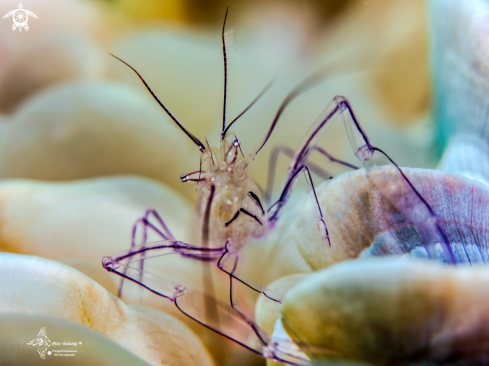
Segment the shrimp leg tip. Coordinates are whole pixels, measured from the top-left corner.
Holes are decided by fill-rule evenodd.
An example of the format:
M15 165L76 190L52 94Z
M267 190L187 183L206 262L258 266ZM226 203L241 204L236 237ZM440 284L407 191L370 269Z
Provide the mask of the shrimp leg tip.
M115 263L112 257L110 256L104 256L102 259L102 265L105 269L109 271L109 272L112 271L113 267L112 267Z

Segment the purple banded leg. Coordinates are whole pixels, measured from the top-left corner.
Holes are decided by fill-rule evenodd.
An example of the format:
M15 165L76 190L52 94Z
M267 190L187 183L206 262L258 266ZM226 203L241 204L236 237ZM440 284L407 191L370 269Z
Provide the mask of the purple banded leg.
M140 244L143 244L147 242L148 233L148 229L150 229L157 234L164 240L176 240L163 220L156 210L150 209L146 211L144 216L136 221L133 227L132 234L131 247L138 245L136 242L137 240L137 229L142 225L142 241ZM160 227L159 227L150 221L151 217L155 219Z
M335 157L330 154L325 150L319 146L315 146L313 149L325 157L332 163L334 163L342 166L342 167L354 170L358 170L360 168L356 166L340 159L335 158Z
M370 144L368 139L357 119L348 100L338 95L334 100L337 109L341 115L351 145L355 154L363 164L369 178L382 195L388 199L394 207L414 224L424 246L430 257L434 257L436 244L440 245L446 262L450 264L455 264L455 258L448 238L437 216L428 203L419 193L395 162L385 153L380 149Z
M237 282L233 279L239 274L239 256L240 255L236 254L232 262L233 269L229 275L230 283L230 303L232 307L245 322L249 324L250 328L252 328L256 335L265 341L266 336L263 331L258 327L254 321L250 318L241 310L239 306L238 295L238 289Z
M158 277L138 268L131 266L131 264L147 259L157 257L175 254L187 256L199 257L203 259L217 258L222 255L224 248L204 248L178 241L170 240L164 240L162 241L147 243L132 247L128 249L103 258L102 265L107 271L115 273L125 279L128 279L136 283L161 296L172 299L167 293L163 293L153 288L152 283L159 287L165 282L164 288L169 289L174 285L178 285L175 281L161 279L160 283L154 279Z
M316 204L317 210L317 219L318 227L321 233L323 240L331 246L329 235L326 224L325 224L321 208L317 196L313 181L309 169L304 165L298 167L290 177L289 177L279 198L268 210L268 222L273 226L278 219L283 208L290 197L292 191L295 186L300 175L303 172Z
M232 279L233 279L238 281L255 291L261 293L273 301L281 303L283 299L283 295L275 291L268 289L264 286L253 282L243 278L239 273L239 265L240 267L239 257L238 253L234 252L230 252L228 248L230 243L228 242L225 247L223 252L217 264L218 268L230 276L230 297L231 305L233 305L233 296L236 300L238 296L233 295L233 291L237 288L235 281L233 284Z
M372 145L356 117L348 100L340 96L336 96L312 126L299 146L289 168L289 176L294 175L297 168L303 165L325 131L340 114L354 153L363 165L369 178L384 197L388 199L400 213L413 222L424 246L428 253L434 253L434 249L437 243L441 246L446 261L451 264L455 263L454 255L446 234L438 218L428 203L419 193L393 160L381 150Z
M253 333L252 337L248 336L249 339L255 339L255 343L261 342L261 347L260 354L264 357L290 365L303 365L310 364L309 359L297 353L299 349L294 343L288 340L270 338L258 325L241 310L239 306L237 289L238 281L243 283L254 290L262 293L269 298L280 303L284 295L270 291L262 286L251 285L239 278L240 274L240 258L238 253L232 253L228 252L226 244L226 251L218 262L219 268L228 274L230 279L230 303L236 314L234 317L239 317L242 323L247 325L248 329L248 333Z
M147 243L148 235L148 230L152 231L162 238L164 240L176 240L164 221L155 209L149 209L142 218L138 219L133 226L132 233L131 244L131 248L132 248L138 245L137 238L138 229L141 228L142 232L142 236L141 241L139 245L143 245ZM118 294L119 299L122 295L122 291L124 282L124 277L122 277L119 285ZM144 271L144 258L139 262L139 266L141 273ZM156 224L150 222L151 218L156 219Z
M130 265L141 260L165 255L178 254L194 257L218 258L225 251L225 247L213 249L199 247L181 242L168 240L136 246L130 249L103 258L102 263L105 269L140 285L158 296L168 299L174 303L179 311L204 326L228 338L259 355L292 365L302 365L308 361L297 357L294 353L294 345L284 343L278 344L271 342L271 338L238 308L235 284L233 280L230 297L231 305L220 301L205 293L187 288L179 283L145 271L141 272L138 268ZM239 270L237 258L233 258L230 262L232 276ZM210 303L215 310L210 317L205 308L205 303Z
M282 296L267 289L261 285L253 284L236 275L239 271L239 257L238 252L232 252L228 249L232 247L232 243L228 240L225 245L225 249L217 264L218 268L226 273L230 276L230 299L232 307L235 308L233 304L233 295L236 302L236 308L240 313L240 311L237 307L237 293L234 292L237 286L233 285L233 278L241 282L252 289L260 293L262 293L274 301L281 302ZM242 208L240 208L233 217L232 219L225 224L226 227L232 224L236 220L240 213L245 214L254 219L261 225L263 225L261 221L254 215L248 211ZM256 200L257 205L262 209L261 204Z
M137 266L131 266L136 262L146 259L174 254L178 254L195 258L199 257L203 260L221 257L226 248L205 248L196 246L178 241L167 240L137 246L103 258L102 265L106 270L138 284L153 293L174 302L177 308L184 314L203 325L244 346L254 352L262 355L269 342L269 336L262 330L238 308L236 297L230 296L231 305L219 301L213 296L203 292L190 289L177 282L146 271L142 272ZM208 307L213 308L212 312L208 312Z
M454 255L446 234L437 216L426 201L415 188L397 165L382 151L371 144L366 134L357 119L348 100L338 95L327 107L311 127L299 145L290 164L285 187L281 197L268 211L272 211L271 221L277 220L279 212L289 197L287 191L291 181L296 177L298 171L305 163L327 129L337 117L341 115L348 137L354 153L366 169L367 175L381 193L397 208L400 213L413 222L424 246L429 253L434 253L434 248L437 243L441 246L445 259L449 263L455 263ZM392 168L388 174L376 173L382 168L386 172L388 168ZM268 134L273 130L273 124Z
M166 240L176 240L166 224L159 214L155 209L150 209L146 211L145 216L141 219L145 225L144 226L144 240L148 239L147 238L147 232L148 228L152 229L156 233ZM156 225L150 222L151 216L155 219L160 227L159 229ZM133 241L134 245L135 237L135 232L133 232Z
M272 197L271 198L276 172L276 167L279 154L281 153L292 159L294 156L294 150L284 145L280 145L273 148L269 159L269 167L266 188L264 196L266 204L269 205ZM328 159L332 163L334 163L346 168L355 170L359 168L354 165L334 157L322 148L316 146L313 149ZM307 163L306 165L310 170L313 173L325 180L333 177L330 173L317 165L312 163Z

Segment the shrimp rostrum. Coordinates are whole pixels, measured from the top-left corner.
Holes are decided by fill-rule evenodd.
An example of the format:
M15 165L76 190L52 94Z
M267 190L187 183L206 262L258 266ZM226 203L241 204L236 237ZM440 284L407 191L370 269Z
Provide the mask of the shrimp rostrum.
M230 128L260 97L268 89L270 83L251 104L230 123L226 124L227 61L225 36L227 10L222 32L224 67L224 95L222 128L219 148L211 148L185 129L156 96L143 78L134 68L115 56L134 71L154 98L174 122L192 141L200 151L200 170L181 176L181 182L195 185L200 193L198 212L201 219L200 246L177 240L156 211L150 210L134 224L131 249L102 258L105 269L138 284L157 295L172 301L181 312L196 321L264 357L293 365L310 364L310 359L306 355L315 345L296 345L288 339L268 335L249 317L239 308L237 298L237 283L241 283L266 296L272 301L282 302L282 294L271 291L261 284L253 283L240 276L240 252L252 238L262 237L273 229L299 177L304 176L315 201L317 225L325 246L335 245L329 238L328 232L315 191L311 171L328 176L321 168L307 163L311 153L317 151L330 161L355 170L353 165L334 158L322 149L316 146L327 128L341 116L354 154L363 166L368 177L375 188L392 203L399 212L412 222L429 256L434 258L442 256L447 263L454 263L454 258L450 244L437 216L396 164L380 149L372 145L356 118L347 98L336 96L311 127L295 151L290 152L291 161L281 193L277 201L267 207L257 186L247 175L247 167L267 142L276 127L283 111L294 98L309 87L310 80L306 80L291 91L280 107L261 145L246 157L242 151L240 142ZM210 291L196 291L172 280L146 272L143 265L145 259L168 255L179 255L213 263L230 278L230 290L229 303L217 300ZM155 242L147 242L149 232L156 233L162 240ZM136 233L142 230L142 241L138 243ZM298 352L298 346L306 353ZM281 150L275 150L275 156Z

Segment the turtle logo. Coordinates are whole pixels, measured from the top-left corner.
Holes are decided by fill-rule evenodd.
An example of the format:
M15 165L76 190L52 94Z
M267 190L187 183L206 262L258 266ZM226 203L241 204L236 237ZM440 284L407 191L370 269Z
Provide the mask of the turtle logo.
M51 346L51 341L47 338L45 326L40 331L36 338L25 344L32 347L37 348L37 351L42 359L46 359L46 353L47 349ZM49 356L52 352L48 352Z
M13 23L12 30L15 31L18 27L19 33L23 27L27 32L29 29L29 27L27 23L28 21L29 15L35 18L38 18L33 12L23 9L23 5L19 2L18 8L9 12L4 16L3 17L4 19L11 16L13 17Z

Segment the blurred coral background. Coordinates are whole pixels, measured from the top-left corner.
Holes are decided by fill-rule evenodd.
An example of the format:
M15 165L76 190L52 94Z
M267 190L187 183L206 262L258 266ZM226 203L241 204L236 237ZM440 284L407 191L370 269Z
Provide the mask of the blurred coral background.
M0 68L0 110L4 121L0 147L0 177L63 180L118 174L138 174L162 181L194 200L190 189L180 184L179 175L196 169L198 153L154 102L131 70L107 54L111 52L135 67L181 123L202 140L206 136L213 145L217 142L222 106L222 61L220 31L227 2L213 1L104 1L44 0L26 7L36 5L39 19L30 18L31 32L12 32L9 19L3 19ZM393 159L403 166L429 167L434 165L432 127L429 120L429 85L425 7L424 1L231 1L228 28L236 32L229 62L228 120L237 115L273 77L276 85L237 123L236 130L246 152L258 145L282 99L302 78L325 64L328 73L321 84L300 97L288 108L270 142L250 168L250 173L260 186L264 184L270 148L282 141L293 148L319 113L335 95L347 95L374 143L392 153ZM344 139L334 139L329 143L322 143L332 153L346 157L352 155ZM17 7L16 1L2 1L2 11ZM176 134L175 138L164 138L166 133ZM117 138L116 134L124 134L124 142Z
M114 293L117 280L105 274L91 275L90 268L98 272L101 257L123 249L129 245L132 224L148 208L156 207L169 221L169 225L178 239L191 241L196 228L192 216L197 197L194 187L180 184L180 175L199 169L199 151L158 106L132 71L107 53L113 53L138 70L159 98L184 126L200 139L207 138L214 147L218 143L222 113L223 65L220 27L229 3L228 29L235 33L228 65L228 121L239 114L272 78L275 84L234 128L245 154L253 151L261 142L282 100L292 88L313 71L325 67L324 79L299 97L288 107L268 144L249 168L249 174L261 188L265 186L271 147L281 144L294 148L313 122L335 95L346 95L373 143L387 152L401 167L434 167L437 159L436 138L431 118L430 85L426 5L424 0L251 0L25 0L23 6L37 15L39 19L29 18L29 31L12 31L12 18L1 19L0 27L0 251L39 256L60 261L79 269ZM218 365L264 364L264 360L220 337L207 334L196 325L187 322L204 341ZM334 126L320 145L336 156L351 162L356 162L342 127ZM132 294L122 299L129 303L142 303L178 315L171 306L154 300L142 300L136 288ZM275 192L284 179L288 162L280 159ZM19 0L1 0L0 14L17 8ZM252 314L254 295L242 305ZM190 282L192 269L187 269Z

